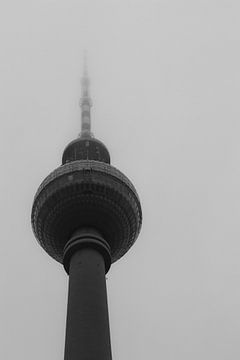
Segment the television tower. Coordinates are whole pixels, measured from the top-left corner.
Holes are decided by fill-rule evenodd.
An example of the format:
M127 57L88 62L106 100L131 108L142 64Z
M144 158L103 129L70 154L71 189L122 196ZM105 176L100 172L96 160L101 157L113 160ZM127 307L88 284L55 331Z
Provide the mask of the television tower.
M78 138L69 143L63 152L62 164L46 177L38 189L34 199L31 218L34 233L39 243L49 255L62 264L69 275L68 307L67 312L65 350L65 360L112 360L111 349L105 276L111 265L125 254L134 243L140 231L142 219L141 205L136 190L127 177L110 164L110 155L105 145L94 137L91 131L91 119L90 112L92 104L89 91L90 84L85 60L84 70L81 82L81 132Z

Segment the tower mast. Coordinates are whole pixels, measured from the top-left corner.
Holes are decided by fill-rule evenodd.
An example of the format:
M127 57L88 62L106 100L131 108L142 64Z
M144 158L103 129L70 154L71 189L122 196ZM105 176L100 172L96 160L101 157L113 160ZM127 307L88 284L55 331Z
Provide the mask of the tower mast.
M80 101L81 115L81 132L80 136L85 138L92 137L91 130L91 113L92 101L90 95L90 80L88 75L87 62L86 54L85 52L84 60L83 75L81 79L81 97Z

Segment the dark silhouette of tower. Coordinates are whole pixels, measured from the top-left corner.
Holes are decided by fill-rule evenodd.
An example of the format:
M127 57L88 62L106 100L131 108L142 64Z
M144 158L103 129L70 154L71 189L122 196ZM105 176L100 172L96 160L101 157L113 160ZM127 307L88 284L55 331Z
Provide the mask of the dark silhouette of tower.
M140 231L142 219L141 206L136 190L128 178L110 164L110 155L104 144L95 138L91 132L91 125L90 110L92 105L89 93L89 79L85 63L81 84L82 92L80 103L82 124L80 136L65 148L62 158L62 165L54 170L41 184L35 196L32 211L32 226L35 235L40 244L50 256L62 264L69 275L69 288L66 333L65 354L65 360L111 360L111 352L105 276L112 263L124 255L134 243Z

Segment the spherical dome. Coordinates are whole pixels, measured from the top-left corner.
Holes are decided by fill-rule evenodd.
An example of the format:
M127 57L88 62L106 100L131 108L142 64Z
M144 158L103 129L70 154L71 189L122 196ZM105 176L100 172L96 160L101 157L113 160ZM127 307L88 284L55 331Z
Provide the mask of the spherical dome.
M130 181L120 171L108 164L103 162L92 160L77 160L65 164L59 167L50 174L43 182L36 193L32 210L32 224L35 235L43 248L55 259L61 263L63 260L63 249L67 242L75 231L83 227L90 227L96 229L104 238L109 244L111 251L112 262L117 260L126 253L136 240L140 230L142 219L141 205L136 190Z
M62 160L62 164L73 161L80 160L94 160L103 162L110 163L110 155L105 145L100 141L92 137L81 137L71 142L65 149L63 153Z

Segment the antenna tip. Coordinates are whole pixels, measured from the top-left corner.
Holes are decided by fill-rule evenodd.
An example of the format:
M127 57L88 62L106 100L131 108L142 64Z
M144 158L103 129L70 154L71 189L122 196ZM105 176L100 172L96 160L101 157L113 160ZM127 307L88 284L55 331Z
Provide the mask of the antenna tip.
M88 50L84 49L84 53L83 56L84 54L83 59L83 74L86 75L88 74L87 67L87 51Z

